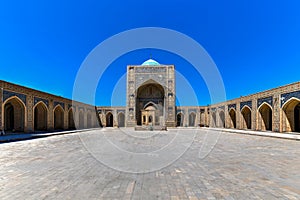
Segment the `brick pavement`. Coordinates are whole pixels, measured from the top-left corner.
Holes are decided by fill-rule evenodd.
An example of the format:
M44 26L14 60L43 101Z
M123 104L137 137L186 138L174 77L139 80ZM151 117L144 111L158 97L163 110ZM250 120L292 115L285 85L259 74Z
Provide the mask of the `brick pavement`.
M37 139L3 144L0 145L0 199L144 199L300 199L300 178L299 174L300 162L299 141L288 140L221 132L219 140L209 155L204 159L199 158L199 151L207 133L211 134L213 130L198 130L191 146L178 160L160 170L149 173L126 173L114 170L110 166L104 165L95 158L82 143L82 139L88 136L92 137L105 135L123 148L132 151L153 151L159 149L174 137L172 131L155 135L144 133L145 138L138 138L137 132L133 133L135 137L127 137L117 129L103 129ZM190 130L181 129L178 133L188 135ZM97 141L101 147L101 141Z

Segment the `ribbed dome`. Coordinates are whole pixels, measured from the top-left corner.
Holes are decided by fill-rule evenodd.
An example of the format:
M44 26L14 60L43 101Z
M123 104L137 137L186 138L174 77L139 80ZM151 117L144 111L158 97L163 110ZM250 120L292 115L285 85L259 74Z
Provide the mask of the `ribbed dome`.
M150 59L146 61L141 65L151 66L160 65L158 62L152 59Z

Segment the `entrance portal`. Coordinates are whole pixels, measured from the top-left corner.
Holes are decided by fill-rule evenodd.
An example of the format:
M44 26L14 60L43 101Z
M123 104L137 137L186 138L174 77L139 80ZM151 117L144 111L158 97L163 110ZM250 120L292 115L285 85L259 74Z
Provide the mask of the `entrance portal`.
M137 92L136 105L136 117L137 125L163 125L164 105L164 90L162 86L156 83L150 83L143 85L139 88Z

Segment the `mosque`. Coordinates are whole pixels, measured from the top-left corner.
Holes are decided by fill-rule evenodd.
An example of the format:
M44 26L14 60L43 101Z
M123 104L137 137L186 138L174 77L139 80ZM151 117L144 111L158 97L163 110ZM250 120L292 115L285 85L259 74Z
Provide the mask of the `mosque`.
M110 107L90 105L75 101L51 94L4 81L0 81L0 130L7 132L27 132L93 128L101 126L106 127L143 127L147 130L147 127L159 128L168 127L212 127L282 132L300 132L300 82L287 85L251 95L208 106L176 106L175 101L176 94L175 81L175 65L163 65L152 59L150 59L139 65L127 65L127 81L126 106L122 107Z

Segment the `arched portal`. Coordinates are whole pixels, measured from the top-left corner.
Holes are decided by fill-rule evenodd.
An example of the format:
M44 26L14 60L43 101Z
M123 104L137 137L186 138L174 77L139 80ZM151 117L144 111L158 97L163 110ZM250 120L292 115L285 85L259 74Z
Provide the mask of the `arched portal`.
M106 127L113 127L114 123L113 125L113 114L109 112L109 113L106 114Z
M47 119L48 111L46 106L43 102L39 102L34 108L34 130L37 131L42 131L47 130Z
M283 127L283 131L288 132L300 132L300 99L294 98L293 98L286 102L285 104L282 109L283 109L283 123L282 121Z
M125 117L124 113L120 112L118 115L118 126L121 127L125 127Z
M139 87L137 91L136 104L136 117L137 125L142 125L143 123L142 118L143 120L143 114L147 107L151 104L155 109L153 113L154 114L149 113L146 121L149 121L149 116L151 115L152 117L152 125L162 125L164 118L163 120L164 112L164 88L159 84L153 81L149 83L143 85Z
M230 119L229 128L236 128L236 111L233 109L232 108L229 112Z
M251 122L252 118L251 115L251 111L249 107L248 106L244 106L241 112L242 115L241 126L242 129L251 129L252 124Z
M178 113L177 116L177 126L180 127L181 126L182 128L184 120L184 115L182 113Z
M219 127L224 128L225 128L225 114L223 110L222 109L219 113L219 119L220 119L219 123Z
M74 116L73 108L71 108L68 113L68 129L72 130L76 129L75 125Z
M84 129L85 128L84 123L84 114L83 110L80 110L79 113L79 129Z
M259 123L258 121L261 130L266 131L264 130L268 130L272 131L272 110L271 106L265 103L259 108L259 113L260 117L259 118Z
M189 115L189 125L190 127L194 127L195 126L196 114L193 112L192 111Z
M63 108L59 105L60 106L56 106L54 110L54 129L56 130L60 130L64 129L64 112Z
M12 97L3 104L4 106L4 130L7 131L18 131L22 132L24 131L25 113L25 107L21 100L20 99L16 97Z

